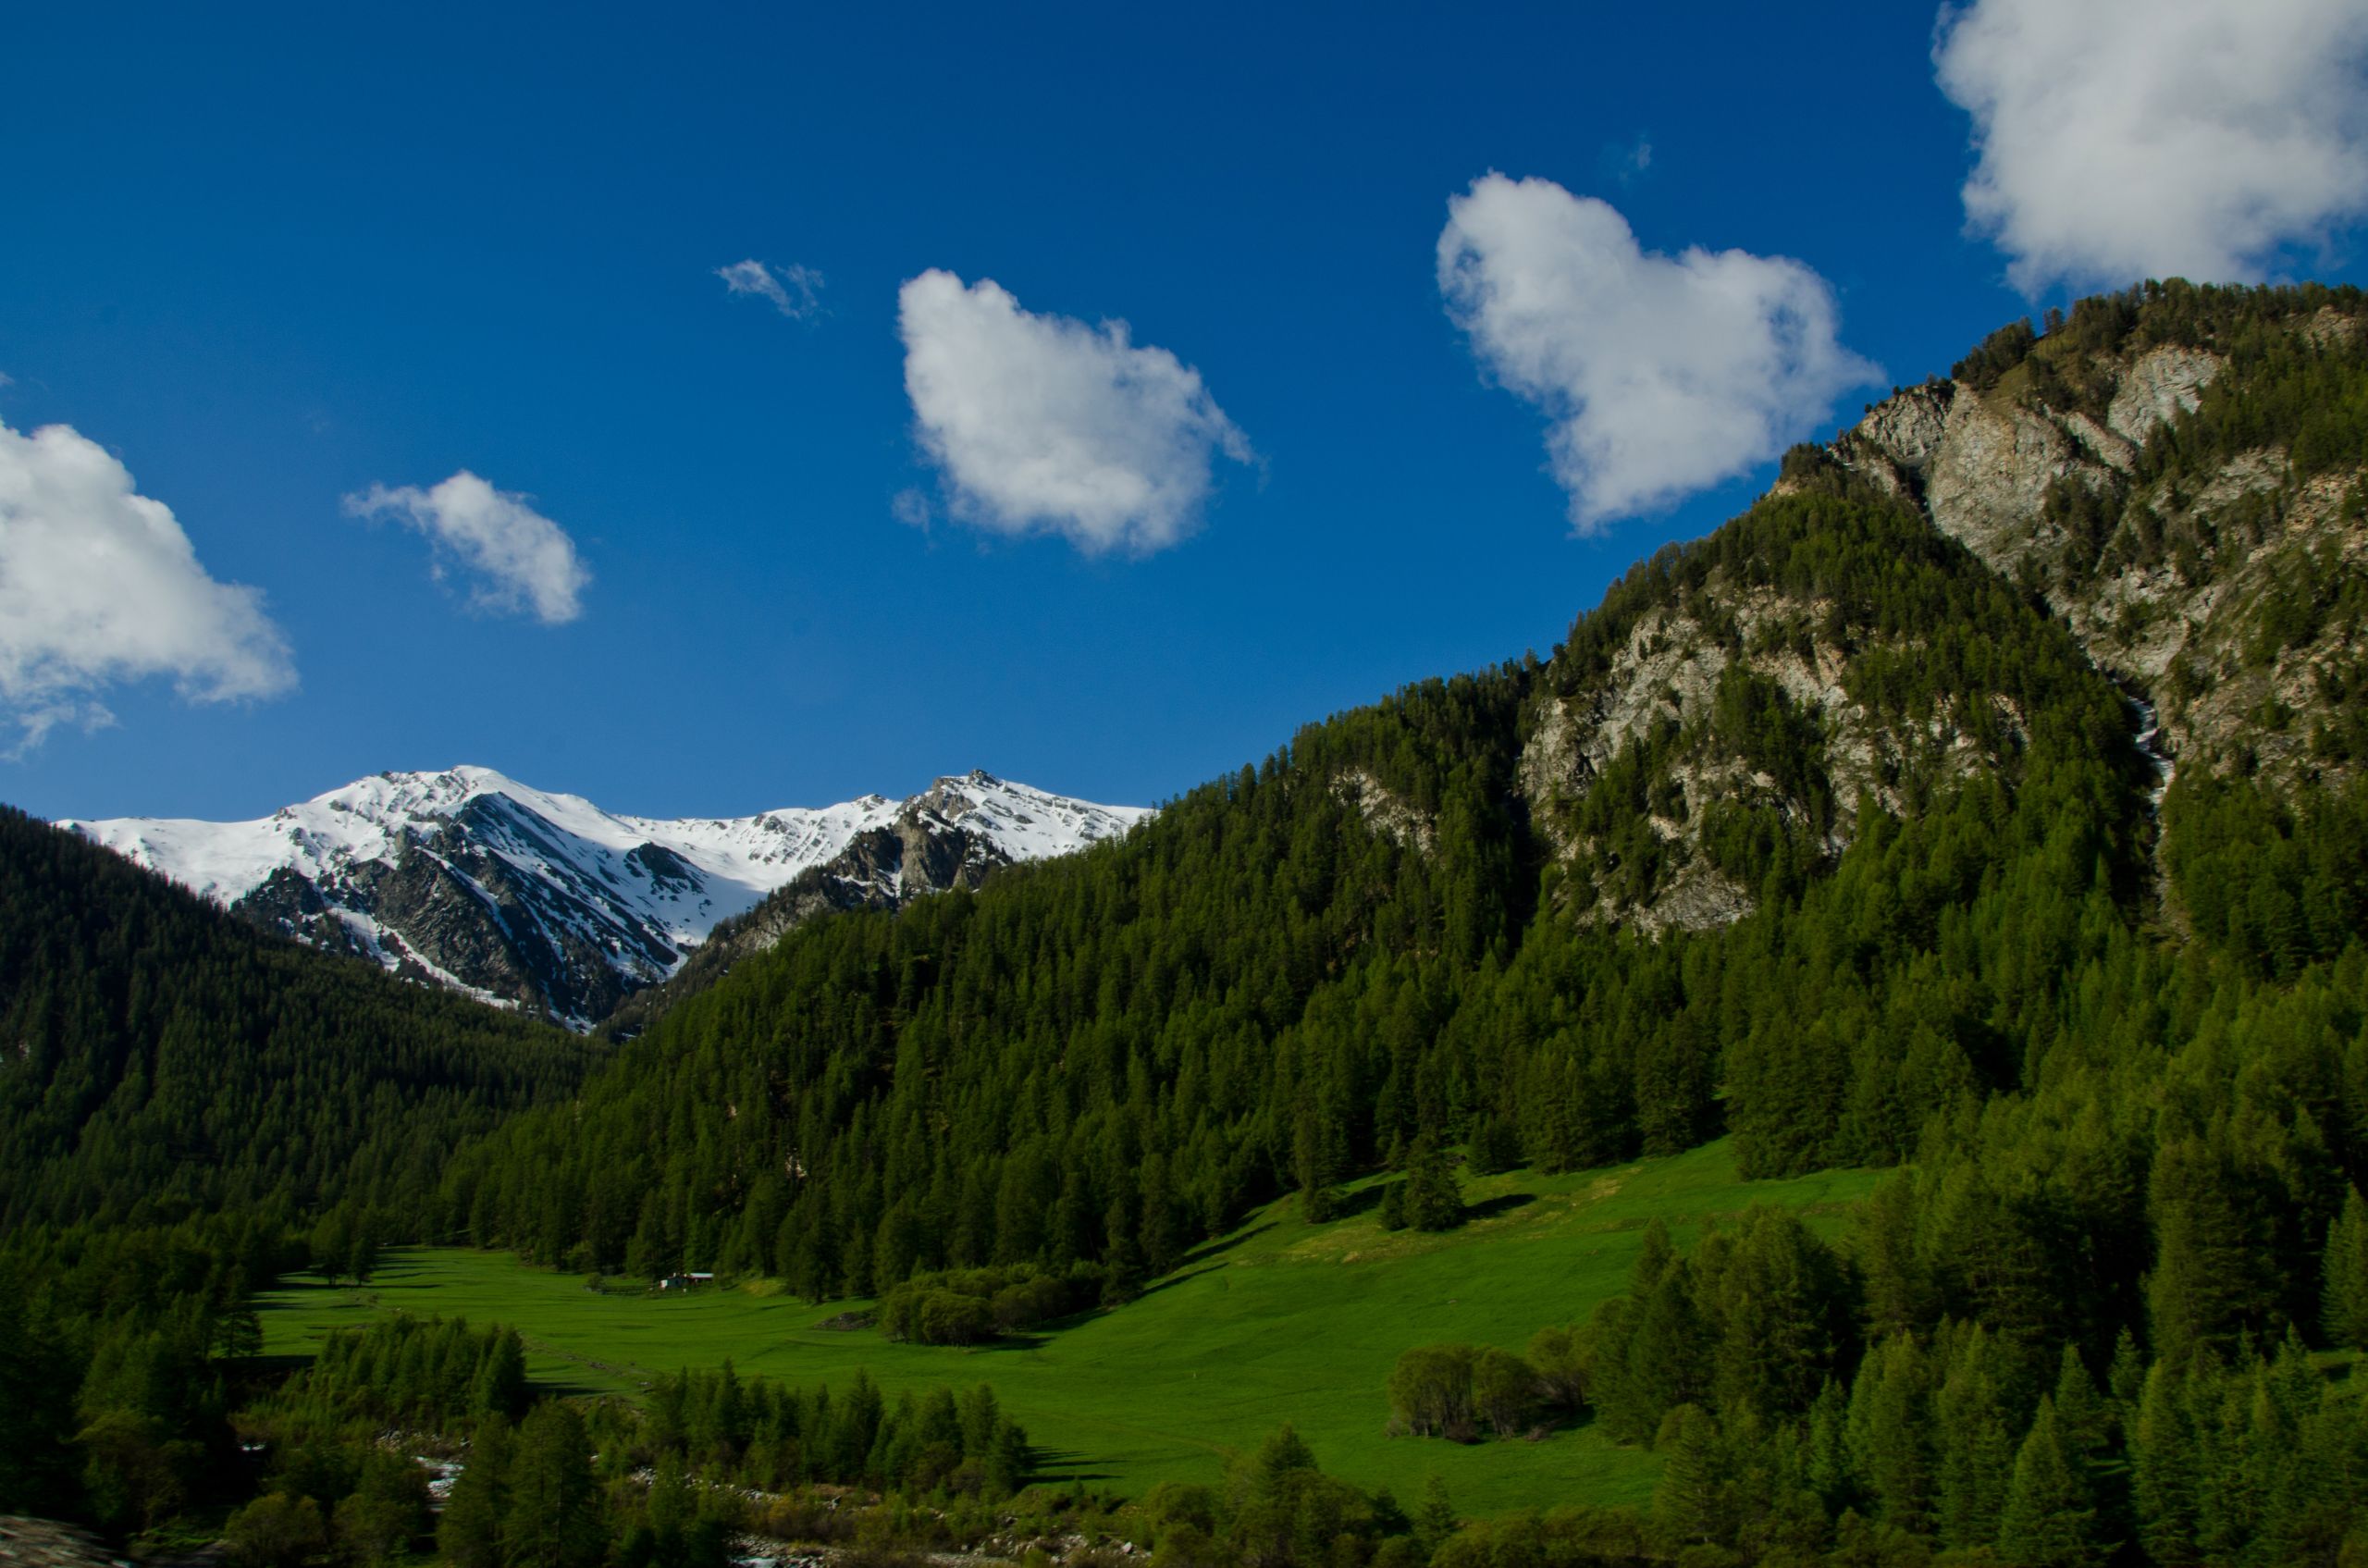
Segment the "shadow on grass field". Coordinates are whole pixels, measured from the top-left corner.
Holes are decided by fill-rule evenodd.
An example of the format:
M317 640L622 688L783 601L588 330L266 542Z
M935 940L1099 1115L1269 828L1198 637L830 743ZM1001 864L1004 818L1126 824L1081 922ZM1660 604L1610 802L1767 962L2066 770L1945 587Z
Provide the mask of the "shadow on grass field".
M1450 1340L1522 1348L1538 1327L1578 1320L1624 1286L1643 1228L1659 1216L1688 1247L1704 1228L1763 1202L1794 1209L1830 1234L1873 1186L1874 1172L1833 1171L1782 1181L1742 1182L1723 1142L1667 1158L1555 1178L1526 1170L1468 1181L1469 1220L1449 1233L1384 1232L1369 1206L1324 1225L1307 1226L1288 1201L1263 1210L1233 1234L1201 1248L1138 1301L1006 1345L966 1350L888 1343L874 1331L825 1328L826 1320L868 1303L806 1303L774 1290L716 1288L676 1296L611 1294L499 1254L451 1249L403 1249L364 1288L293 1281L264 1303L266 1353L300 1354L323 1333L392 1310L512 1323L528 1340L530 1376L567 1392L629 1396L660 1372L732 1360L741 1371L801 1383L844 1384L861 1367L888 1392L987 1381L1053 1463L1052 1475L1137 1493L1163 1480L1214 1480L1227 1451L1253 1445L1287 1419L1296 1425L1329 1472L1413 1501L1435 1472L1471 1515L1569 1502L1636 1502L1647 1498L1659 1467L1652 1455L1613 1446L1584 1423L1545 1438L1465 1445L1387 1436L1386 1379L1397 1354L1412 1345Z

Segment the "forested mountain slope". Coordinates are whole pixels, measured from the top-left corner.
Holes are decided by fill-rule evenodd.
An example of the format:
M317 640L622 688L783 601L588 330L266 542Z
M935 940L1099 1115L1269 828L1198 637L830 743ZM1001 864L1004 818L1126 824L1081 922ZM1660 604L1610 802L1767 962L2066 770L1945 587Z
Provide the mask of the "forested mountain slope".
M429 1188L451 1147L512 1112L571 1091L598 1054L554 1030L397 981L359 961L319 954L262 932L76 835L0 809L0 1229L86 1217L170 1217L188 1209L265 1205L298 1211L344 1201L386 1202Z
M1954 1116L2025 1104L2064 1060L2115 1065L2179 1044L2231 986L2339 955L2359 927L2360 891L2337 796L2303 809L2251 782L2222 788L2200 769L2170 802L2173 864L2193 864L2235 832L2295 890L2293 910L2226 915L2228 877L2186 898L2228 943L2178 957L2150 935L2156 772L2133 743L2138 716L2065 621L1936 525L1909 490L1806 449L1772 495L1705 542L1661 554L1618 586L1548 661L1429 684L1305 731L1261 766L1190 794L1131 840L890 917L838 920L799 935L666 1019L565 1117L529 1117L457 1167L449 1197L483 1236L610 1266L678 1261L779 1269L813 1292L869 1289L946 1262L1099 1256L1121 1241L1158 1264L1254 1200L1504 1122L1528 1158L1557 1167L1684 1146L1731 1126L1747 1171L1906 1158ZM2140 339L2195 317L2272 338L2353 298L2174 290L2124 302ZM2163 1011L2169 975L2198 984L2184 1016ZM2150 429L2189 442L2202 410ZM2340 332L2311 352L2358 353Z
M1324 1224L1341 1179L1381 1165L1435 1189L1441 1147L1557 1172L1689 1147L1725 1130L1745 1177L1895 1165L1838 1251L1773 1210L1683 1256L1649 1239L1630 1290L1554 1340L1602 1431L1664 1455L1650 1537L1579 1510L1457 1537L1436 1562L1592 1561L1596 1552L1918 1562L1947 1548L2008 1561L2337 1562L2368 1495L2368 1404L2328 1378L2312 1352L2368 1346L2368 788L2350 764L2368 714L2358 662L2368 379L2358 293L2164 287L2088 303L2041 340L2011 329L1828 447L1797 449L1771 494L1706 540L1661 552L1616 586L1551 657L1424 685L1305 730L1261 765L1190 793L1125 841L902 911L818 922L662 1019L570 1108L524 1116L453 1164L447 1222L572 1267L772 1271L809 1298L881 1292L924 1269L1019 1262L1099 1277L1109 1302L1259 1201L1297 1188L1306 1219Z

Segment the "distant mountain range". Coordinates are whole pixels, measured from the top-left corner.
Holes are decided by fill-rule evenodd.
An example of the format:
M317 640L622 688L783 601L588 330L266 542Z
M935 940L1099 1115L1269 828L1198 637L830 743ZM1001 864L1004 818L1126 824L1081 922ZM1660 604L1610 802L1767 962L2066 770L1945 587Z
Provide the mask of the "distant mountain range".
M976 885L997 866L1071 852L1121 834L1151 811L1067 799L976 771L900 801L875 795L820 809L783 809L744 818L662 821L611 813L578 796L536 790L484 767L461 767L439 772L385 772L243 823L133 818L59 823L271 930L586 1031L633 996L674 976L722 923L761 929L766 941L821 909L895 906L919 894Z

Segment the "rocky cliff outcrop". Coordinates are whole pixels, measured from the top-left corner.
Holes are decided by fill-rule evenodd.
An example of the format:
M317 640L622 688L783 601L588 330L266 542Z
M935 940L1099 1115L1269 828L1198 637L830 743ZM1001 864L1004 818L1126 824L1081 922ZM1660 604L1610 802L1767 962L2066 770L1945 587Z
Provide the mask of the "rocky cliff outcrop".
M2368 722L2354 716L2368 687L2368 485L2362 480L2368 387L2362 300L2356 292L2200 290L2171 285L2086 302L2042 338L2023 327L1999 333L1946 378L1899 390L1824 447L1795 451L1762 508L1838 495L1904 507L1931 533L1962 547L1972 569L2067 632L2078 651L2131 698L2129 727L2153 759L2301 778L2368 759ZM1915 716L1869 699L1869 665L1927 657L1944 625L1865 624L1814 583L1729 547L1720 554L1672 552L1634 574L1558 652L1529 726L1519 777L1565 901L1583 917L1658 929L1720 924L1750 910L1755 891L1720 869L1709 841L1748 810L1829 859L1847 845L1861 799L1890 811L1940 781L2010 765L2028 727L2015 694L1960 687L1952 702ZM2354 396L2362 403L2347 423L2312 411Z
M2105 672L2161 714L2161 747L2173 757L2291 777L2350 764L2341 710L2365 661L2356 616L2338 608L2360 595L2368 552L2360 508L2361 462L2291 451L2273 402L2341 383L2362 373L2358 301L2337 307L2298 296L2291 309L2236 324L2202 320L2189 325L2193 340L2127 341L2111 349L2038 339L2027 362L1988 387L1938 381L1894 395L1826 449L1839 463L1918 504L1935 526L2045 601Z

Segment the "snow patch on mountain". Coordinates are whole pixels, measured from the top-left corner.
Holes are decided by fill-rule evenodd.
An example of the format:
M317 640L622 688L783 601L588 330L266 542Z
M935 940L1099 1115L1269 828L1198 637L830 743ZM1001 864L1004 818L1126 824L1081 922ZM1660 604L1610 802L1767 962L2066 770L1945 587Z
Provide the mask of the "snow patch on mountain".
M135 818L60 822L211 900L315 944L369 957L386 967L586 1027L628 994L670 977L719 922L743 914L808 870L830 867L867 835L900 828L926 838L957 832L992 863L1046 858L1122 834L1151 811L1073 800L974 771L903 801L874 795L820 809L787 808L740 818L665 820L611 813L579 796L537 790L487 768L460 767L438 772L390 772L359 781L251 822Z

